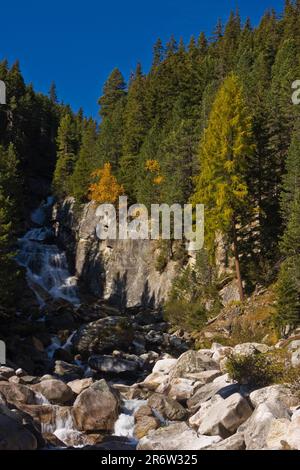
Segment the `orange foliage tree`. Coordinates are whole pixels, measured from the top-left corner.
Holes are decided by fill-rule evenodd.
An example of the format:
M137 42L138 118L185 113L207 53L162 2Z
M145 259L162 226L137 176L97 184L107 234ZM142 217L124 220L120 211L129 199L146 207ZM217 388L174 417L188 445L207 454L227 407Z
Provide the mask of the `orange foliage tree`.
M95 182L90 185L89 192L89 199L95 201L99 203L115 203L120 195L124 194L124 190L123 186L118 183L116 178L112 173L110 163L105 163L103 168L97 169L92 173L92 177L95 178Z

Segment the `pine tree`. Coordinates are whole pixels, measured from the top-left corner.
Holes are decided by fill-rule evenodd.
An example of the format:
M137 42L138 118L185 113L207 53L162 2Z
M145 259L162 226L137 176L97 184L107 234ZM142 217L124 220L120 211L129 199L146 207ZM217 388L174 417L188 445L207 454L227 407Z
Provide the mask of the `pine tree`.
M51 101L53 104L57 104L58 100L57 99L56 85L54 81L52 81L50 86L49 93L49 97Z
M80 149L78 158L75 164L74 171L70 180L70 186L72 194L80 203L88 200L88 190L92 179L91 174L96 168L99 162L97 162L96 147L97 129L95 121L91 118L85 121L82 139L82 144Z
M110 116L113 113L116 103L126 95L126 85L123 77L119 69L115 68L104 85L103 94L98 101L99 105L101 106L100 115L103 118Z
M53 190L58 197L66 196L69 192L70 188L69 184L70 182L70 176L72 175L76 158L76 150L77 144L76 139L74 122L70 114L66 114L61 120L57 137L57 145L58 149L57 154L57 161L53 179Z
M253 153L254 148L252 126L252 119L245 102L241 86L236 76L231 74L224 82L217 94L210 114L207 128L204 133L200 147L200 159L201 173L196 179L196 191L193 199L193 203L201 203L205 205L207 239L209 249L213 250L216 233L220 232L228 235L233 245L237 277L241 299L243 299L243 287L240 269L237 226L247 203L248 188L246 182L246 174L247 164Z

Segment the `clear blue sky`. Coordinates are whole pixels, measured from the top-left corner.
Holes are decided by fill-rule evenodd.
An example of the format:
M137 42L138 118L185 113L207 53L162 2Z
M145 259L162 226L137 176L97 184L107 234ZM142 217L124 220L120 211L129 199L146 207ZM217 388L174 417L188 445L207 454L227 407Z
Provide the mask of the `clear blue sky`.
M239 8L242 18L250 17L255 26L267 8L275 8L278 13L282 11L283 0L140 0L105 0L53 0L49 3L38 0L12 0L0 3L0 59L5 57L11 63L18 58L26 81L33 83L36 90L47 93L51 81L55 80L59 99L70 104L75 111L82 105L86 114L96 117L98 111L97 100L100 95L105 80L112 69L118 65L127 80L138 61L142 63L144 70L148 70L151 61L152 45L159 36L165 43L173 32L176 38L182 36L187 43L192 34L198 35L202 30L210 34L219 16L225 23L231 9Z

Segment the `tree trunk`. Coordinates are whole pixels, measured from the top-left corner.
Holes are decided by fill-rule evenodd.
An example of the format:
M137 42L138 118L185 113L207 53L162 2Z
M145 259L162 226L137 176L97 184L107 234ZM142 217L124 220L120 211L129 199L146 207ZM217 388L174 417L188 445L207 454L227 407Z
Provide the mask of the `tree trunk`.
M238 285L240 300L243 301L244 299L244 295L243 286L240 268L240 263L239 258L238 247L236 229L236 225L234 221L233 226L233 244L235 263L236 274Z

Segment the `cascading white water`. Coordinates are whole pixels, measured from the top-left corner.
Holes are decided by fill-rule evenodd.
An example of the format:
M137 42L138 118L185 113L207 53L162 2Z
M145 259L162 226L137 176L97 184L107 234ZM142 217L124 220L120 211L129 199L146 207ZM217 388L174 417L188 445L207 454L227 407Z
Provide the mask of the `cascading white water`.
M135 423L134 416L135 413L141 406L146 405L147 401L145 400L125 400L123 405L121 414L120 414L118 419L115 424L114 429L114 435L117 436L127 437L128 438L134 440L134 427Z
M62 298L74 304L79 304L77 289L77 279L69 274L66 256L56 245L49 243L49 240L53 239L54 235L52 228L46 225L40 226L46 224L49 216L53 202L53 198L48 198L47 202L43 203L40 207L33 212L31 217L32 221L41 227L30 229L19 241L20 248L16 260L18 264L26 268L27 272L27 280L30 287L35 293L41 306L44 305L46 300L50 298Z

